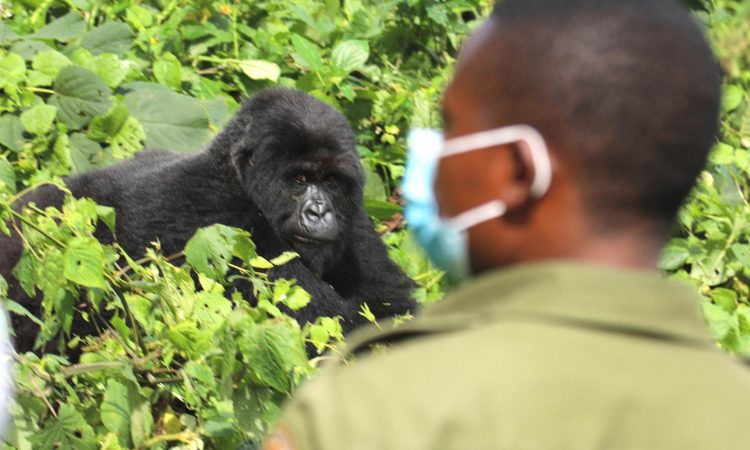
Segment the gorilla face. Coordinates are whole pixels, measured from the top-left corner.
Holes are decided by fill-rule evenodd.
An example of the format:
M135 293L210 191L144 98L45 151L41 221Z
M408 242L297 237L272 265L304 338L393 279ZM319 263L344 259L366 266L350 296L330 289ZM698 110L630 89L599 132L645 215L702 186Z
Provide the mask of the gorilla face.
M263 93L256 95L248 104L250 118L246 125L248 139L234 144L233 159L248 197L285 242L298 252L307 265L322 274L326 267L345 246L353 220L361 211L364 176L355 147L355 139L346 118L331 107L299 91L275 90L273 102L266 102ZM285 101L279 101L279 95L286 96Z

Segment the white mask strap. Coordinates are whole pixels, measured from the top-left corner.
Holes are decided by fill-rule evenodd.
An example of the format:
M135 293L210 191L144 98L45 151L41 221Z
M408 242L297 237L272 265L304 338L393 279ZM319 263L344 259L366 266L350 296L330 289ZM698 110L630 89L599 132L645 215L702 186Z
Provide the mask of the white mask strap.
M453 138L444 143L441 157L445 157L480 149L501 145L519 142L525 143L530 152L534 169L534 179L530 188L531 194L538 198L545 194L551 183L552 172L548 149L543 137L535 128L527 125L513 125Z
M486 221L502 216L507 210L505 203L500 200L495 200L476 207L466 211L454 217L447 219L451 226L460 231L468 229Z

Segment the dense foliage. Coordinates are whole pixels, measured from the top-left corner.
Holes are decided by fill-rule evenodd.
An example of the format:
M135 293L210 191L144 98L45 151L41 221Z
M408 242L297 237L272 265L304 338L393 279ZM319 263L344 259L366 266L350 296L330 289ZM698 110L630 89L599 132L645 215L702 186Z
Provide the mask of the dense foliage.
M248 233L221 226L202 228L179 255L161 255L157 243L145 258L134 262L117 247L99 244L91 235L98 221L112 227L115 213L88 200L68 199L63 209L13 211L9 205L28 188L130 157L146 146L191 151L208 142L244 98L261 88L277 84L301 88L344 111L357 132L359 150L367 171L366 206L397 262L419 283L415 295L423 303L438 300L444 288L441 273L429 265L403 229L397 186L403 171L405 131L414 126L438 125L437 102L463 38L492 5L486 0L221 1L217 0L0 0L0 223L13 217L21 221L27 246L16 273L28 292L39 292L45 309L38 344L57 351L17 356L18 402L13 408L15 430L5 447L20 449L229 448L262 435L293 386L314 371L321 357L308 361L304 351L306 343L322 351L342 339L336 318L324 318L313 324L298 324L278 310L281 302L294 310L311 300L294 282L269 282L264 271L295 256L286 254L270 261L257 256ZM662 262L664 270L695 283L705 296L703 307L715 338L729 351L750 355L750 207L747 202L750 167L750 0L691 1L691 5L709 30L727 75L722 138L690 202L685 207ZM72 315L81 294L89 301L83 312L100 330L100 336L84 339L68 335ZM226 295L233 276L253 282L259 302L254 308L237 294ZM0 279L0 296L12 314L29 314L5 295L7 285ZM76 363L64 356L70 348L83 354Z

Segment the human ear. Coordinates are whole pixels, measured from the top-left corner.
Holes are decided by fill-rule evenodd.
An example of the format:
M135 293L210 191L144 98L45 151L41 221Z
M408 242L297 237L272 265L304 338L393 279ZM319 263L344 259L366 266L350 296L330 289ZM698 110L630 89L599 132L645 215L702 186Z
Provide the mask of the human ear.
M539 161L535 159L530 145L525 141L519 141L501 146L506 156L502 158L492 158L490 163L509 165L502 171L505 175L502 179L502 183L498 183L497 189L499 199L505 202L509 211L525 207L529 205L539 197L539 189L537 181L538 177L549 177L549 174L542 173L543 168L538 167ZM497 173L496 171L491 169L491 173ZM545 170L550 171L549 166Z

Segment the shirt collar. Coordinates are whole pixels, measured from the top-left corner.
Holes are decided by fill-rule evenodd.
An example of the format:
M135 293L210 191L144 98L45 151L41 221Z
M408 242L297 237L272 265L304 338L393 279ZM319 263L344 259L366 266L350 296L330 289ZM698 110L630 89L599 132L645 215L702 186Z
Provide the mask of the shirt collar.
M443 301L425 310L423 315L426 320L458 319L463 320L491 320L513 313L537 315L550 319L587 322L600 327L627 328L647 334L664 335L709 343L705 322L700 311L700 299L694 287L681 283L664 279L660 273L571 262L545 262L518 266L491 272L476 278L447 296Z
M691 345L712 346L700 309L700 300L694 287L665 279L659 273L569 262L536 263L497 270L475 278L448 295L440 302L427 308L412 321L395 326L386 323L378 330L366 328L354 333L342 351L342 356L359 352L378 342L394 342L414 335L455 331L502 320L529 319L560 323L684 342Z

